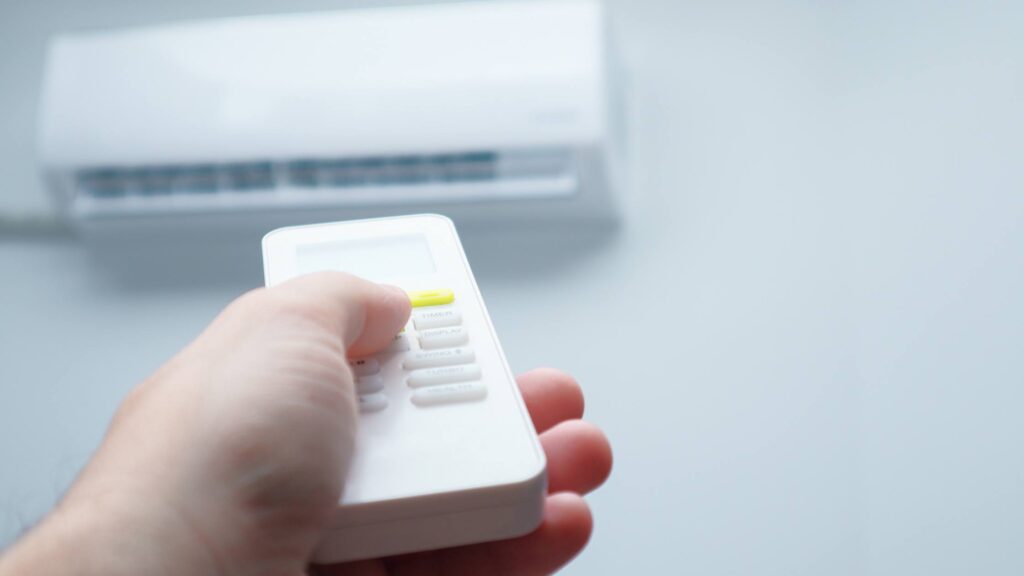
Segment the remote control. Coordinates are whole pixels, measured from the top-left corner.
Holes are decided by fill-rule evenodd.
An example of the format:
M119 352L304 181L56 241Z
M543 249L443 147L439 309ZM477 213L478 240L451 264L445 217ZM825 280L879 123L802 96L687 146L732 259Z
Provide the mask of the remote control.
M437 215L418 215L280 228L267 234L262 241L266 285L273 286L301 274L325 270L345 271L372 281L397 285L409 292L413 312L407 326L384 351L369 357L349 359L359 398L360 419L355 453L331 527L312 558L322 563L371 558L514 537L530 532L539 526L546 489L546 460L518 388L500 346L454 226L450 219Z

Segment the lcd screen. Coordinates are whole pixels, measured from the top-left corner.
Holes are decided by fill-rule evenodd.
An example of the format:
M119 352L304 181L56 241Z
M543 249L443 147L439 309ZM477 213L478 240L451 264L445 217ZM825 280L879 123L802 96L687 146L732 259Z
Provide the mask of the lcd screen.
M313 244L297 247L297 273L302 274L318 271L344 271L375 282L392 282L429 275L435 273L435 265L426 238L419 234Z

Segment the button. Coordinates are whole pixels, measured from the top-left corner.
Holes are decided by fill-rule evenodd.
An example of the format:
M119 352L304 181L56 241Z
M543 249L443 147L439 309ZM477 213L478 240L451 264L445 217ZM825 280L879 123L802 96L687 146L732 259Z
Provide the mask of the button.
M426 406L483 399L488 391L481 382L464 382L462 383L432 386L416 389L411 396L411 401L418 406Z
M381 393L374 393L372 394L362 395L358 396L359 408L360 413L368 413L380 411L387 407L389 402L387 396Z
M424 331L419 334L419 341L421 348L426 349L448 348L465 344L468 340L468 334L463 327L449 327Z
M360 377L356 380L357 392L360 394L370 394L380 392L384 387L384 383L383 378L379 375L370 375L368 376Z
M481 371L479 366L474 364L461 365L422 369L411 372L407 380L408 386L415 388L444 384L477 380L481 378Z
M374 358L364 358L366 359L350 360L349 364L357 377L369 375L378 373L380 370L380 364L378 360Z
M454 292L449 289L435 289L431 290L409 291L408 293L412 307L434 306L452 303L454 300Z
M404 333L401 333L396 335L391 343L381 353L392 353L403 352L409 350L410 346L408 338Z
M414 352L407 356L403 363L403 367L408 370L463 364L467 364L473 362L475 358L475 354L471 349L465 348L456 348L452 349L448 349Z
M450 309L441 309L439 310L426 310L416 313L413 319L414 325L417 330L422 330L460 325L462 321L461 311Z

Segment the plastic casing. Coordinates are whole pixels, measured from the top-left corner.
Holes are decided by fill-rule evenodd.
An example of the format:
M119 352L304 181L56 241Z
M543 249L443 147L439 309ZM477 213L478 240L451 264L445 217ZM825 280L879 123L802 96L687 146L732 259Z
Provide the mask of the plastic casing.
M84 231L142 234L158 226L199 231L229 227L262 229L323 219L351 219L440 209L460 222L610 217L615 211L617 123L621 123L609 71L607 39L602 5L595 0L556 0L527 2L471 2L233 18L120 30L75 32L56 36L50 44L40 106L39 155L43 176L61 212ZM294 160L393 157L484 151L503 152L561 149L572 156L571 187L560 179L502 179L460 183L367 185L342 189L294 187L283 183L270 188L210 193L131 194L101 199L81 192L75 176L84 170L271 162L286 163Z
M266 284L271 287L298 274L297 250L303 245L354 242L365 243L397 237L423 235L434 259L434 273L405 277L399 272L380 279L410 290L452 288L460 311L488 391L484 400L426 407L412 405L401 362L404 353L380 359L389 406L380 412L361 415L355 455L331 529L318 548L313 561L336 562L391 555L514 537L530 532L539 525L546 491L546 460L515 381L502 351L452 221L439 215L419 215L283 228L268 233L262 241ZM410 352L416 352L418 344L412 341Z

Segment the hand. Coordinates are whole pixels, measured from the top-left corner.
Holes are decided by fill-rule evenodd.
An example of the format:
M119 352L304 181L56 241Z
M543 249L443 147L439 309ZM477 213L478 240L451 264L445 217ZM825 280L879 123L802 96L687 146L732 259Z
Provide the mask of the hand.
M56 510L0 560L0 576L19 574L301 574L337 503L354 442L357 409L352 379L345 357L370 354L384 347L407 320L410 306L404 292L338 273L320 273L299 278L270 289L255 291L236 300L191 344L130 394L118 411L101 446ZM554 570L583 548L591 527L586 505L578 495L599 485L609 473L611 452L599 430L579 421L583 403L578 386L562 373L539 370L520 379L524 394L548 455L550 491L543 525L534 533L515 540L320 569L327 573L475 573L479 572L542 573Z
M446 575L550 574L565 564L583 549L590 535L592 524L588 506L581 496L601 485L610 473L612 459L609 444L599 429L581 420L584 404L581 389L569 375L553 369L537 369L522 375L517 380L548 459L549 496L546 501L542 525L535 532L519 538L388 558L311 569L311 576Z

